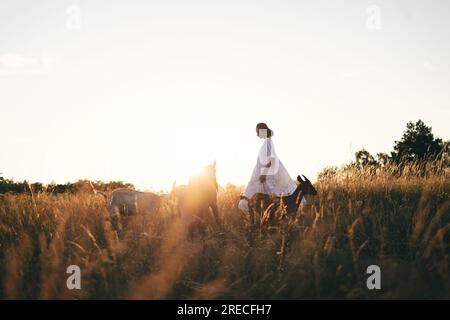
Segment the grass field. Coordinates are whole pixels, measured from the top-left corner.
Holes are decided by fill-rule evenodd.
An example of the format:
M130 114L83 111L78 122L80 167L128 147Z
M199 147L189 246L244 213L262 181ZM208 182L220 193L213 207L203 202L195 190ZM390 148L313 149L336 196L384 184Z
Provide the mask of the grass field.
M380 172L353 172L325 177L315 184L319 195L308 199L308 205L297 213L296 217L282 223L279 231L261 235L250 234L247 217L236 208L241 189L230 185L220 190L218 200L222 222L221 233L211 229L206 238L187 240L183 235L181 223L175 214L175 204L172 199L167 201L157 214L134 217L119 241L108 220L104 198L86 193L55 195L46 194L0 195L0 299L137 299L194 298L202 299L219 298L243 299L364 298L450 298L450 182L447 171L422 176L406 173L396 177L384 170ZM66 267L74 264L80 266L82 274L81 290L67 290L66 285ZM368 290L366 286L366 268L373 264L381 267L381 290ZM288 232L290 241L284 253L280 252L283 236Z

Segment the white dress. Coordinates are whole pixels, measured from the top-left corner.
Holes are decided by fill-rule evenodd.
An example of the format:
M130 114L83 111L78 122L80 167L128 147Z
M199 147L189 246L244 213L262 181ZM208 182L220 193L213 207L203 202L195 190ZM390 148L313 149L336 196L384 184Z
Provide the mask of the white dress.
M245 196L249 198L256 193L262 193L279 196L283 195L284 196L292 194L295 190L297 186L291 178L285 167L278 158L271 138L266 138L259 152L258 158L250 180L243 194ZM246 199L241 199L238 206L241 210L248 211L248 205ZM266 175L266 181L262 184L259 179L261 175ZM269 164L270 162L270 166L266 166Z

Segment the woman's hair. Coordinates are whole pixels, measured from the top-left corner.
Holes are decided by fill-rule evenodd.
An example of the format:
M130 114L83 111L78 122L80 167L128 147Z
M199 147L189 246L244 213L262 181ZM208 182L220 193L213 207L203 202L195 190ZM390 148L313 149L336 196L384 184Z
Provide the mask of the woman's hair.
M273 136L273 131L268 127L266 123L258 123L256 127L256 132L259 133L259 130L262 129L266 129L267 131L267 137L269 138Z

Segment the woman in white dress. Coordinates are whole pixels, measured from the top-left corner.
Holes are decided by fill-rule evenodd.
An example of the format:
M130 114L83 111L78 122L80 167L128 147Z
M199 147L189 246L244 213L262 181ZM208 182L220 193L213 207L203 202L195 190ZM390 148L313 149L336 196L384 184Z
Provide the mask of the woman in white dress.
M262 139L264 139L264 141L259 152L258 158L250 180L243 194L245 197L249 198L256 193L261 193L278 196L284 196L292 194L297 186L293 181L286 169L277 156L275 150L272 139L273 131L264 123L258 123L256 127L257 136ZM238 205L239 208L244 211L248 211L248 205L247 200L241 199Z

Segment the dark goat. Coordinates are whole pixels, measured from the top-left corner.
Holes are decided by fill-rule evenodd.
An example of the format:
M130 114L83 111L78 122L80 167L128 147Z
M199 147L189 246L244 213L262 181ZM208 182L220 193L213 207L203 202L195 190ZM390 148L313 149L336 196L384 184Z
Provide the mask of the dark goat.
M274 212L281 207L284 207L288 214L295 213L300 205L304 196L307 195L316 195L317 191L309 180L303 175L303 179L300 175L296 177L299 183L296 189L291 195L278 197L262 193L256 193L250 198L241 195L241 199L246 199L248 203L250 219L251 224L254 224L256 217L258 220L258 225L261 220L262 216L265 212L269 211L270 218L273 218Z

